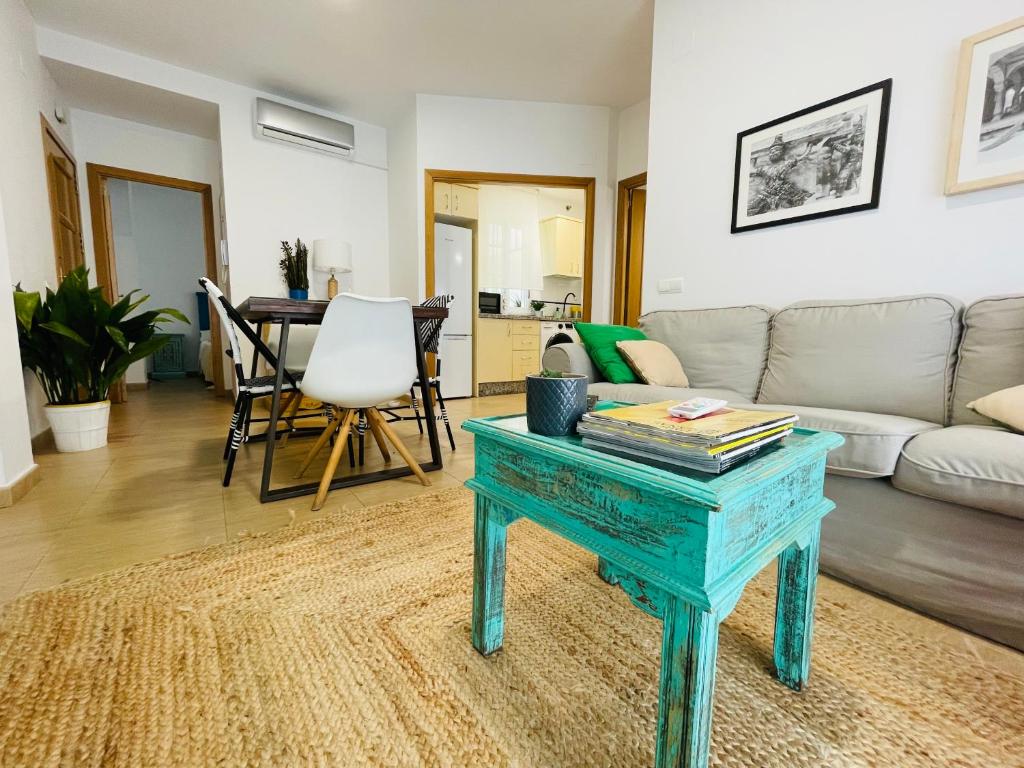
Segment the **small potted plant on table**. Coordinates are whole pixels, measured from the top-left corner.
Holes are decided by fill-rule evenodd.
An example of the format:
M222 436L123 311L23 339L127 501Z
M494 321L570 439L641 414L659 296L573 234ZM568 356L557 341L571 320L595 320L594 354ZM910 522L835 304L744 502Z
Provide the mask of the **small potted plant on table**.
M294 247L286 241L281 241L281 249L284 255L279 263L283 277L287 285L289 298L300 300L308 300L308 247L297 237Z
M169 336L155 336L158 325L172 319L190 323L180 311L169 307L130 314L150 297L132 300L133 290L111 306L103 297L101 288L88 286L88 270L80 266L66 276L56 291L46 289L45 301L39 293L13 289L22 364L36 374L48 401L45 410L58 450L64 452L88 450L106 445L110 404L109 389L127 370L130 365L149 356L171 340Z
M546 304L543 300L532 300L530 303L532 309L533 309L536 316L540 317Z
M576 424L587 410L587 395L588 377L581 374L569 374L549 370L545 370L539 374L526 376L527 425L531 432L548 436L561 436L576 434Z

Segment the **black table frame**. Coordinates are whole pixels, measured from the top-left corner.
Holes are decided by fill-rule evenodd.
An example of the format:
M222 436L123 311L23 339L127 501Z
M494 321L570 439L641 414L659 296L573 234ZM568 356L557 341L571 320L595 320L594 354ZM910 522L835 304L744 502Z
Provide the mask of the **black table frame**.
M257 323L257 333L262 337L263 325L280 324L280 331L274 387L267 430L264 434L265 450L260 489L260 502L268 502L316 494L320 481L277 488L270 487L274 453L278 435L277 425L281 415L281 397L289 333L292 323L303 325L320 325L327 302L319 302L278 299L266 299L266 309L256 305L261 300L255 297L244 301L237 309L244 319ZM443 469L443 464L433 404L429 389L425 355L418 330L418 324L441 313L447 317L447 310L432 308L428 316L422 316L423 308L413 307L415 345L417 369L432 459L420 465L425 473ZM334 490L413 475L412 469L406 465L372 472L333 479L329 489Z

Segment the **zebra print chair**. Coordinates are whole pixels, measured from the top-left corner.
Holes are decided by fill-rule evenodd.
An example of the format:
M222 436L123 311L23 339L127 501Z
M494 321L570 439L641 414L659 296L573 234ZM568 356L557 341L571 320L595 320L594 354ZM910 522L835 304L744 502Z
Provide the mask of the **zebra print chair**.
M222 327L229 341L229 348L226 352L233 362L238 391L224 449L223 458L227 462L222 483L225 487L229 486L237 452L243 442L247 441L251 424L255 422L269 422L270 418L252 418L252 404L255 399L273 395L275 377L271 375L262 376L246 375L238 335L239 330L254 347L257 358L262 357L275 372L278 365L278 358L235 309L215 284L205 276L197 281L210 297L220 318ZM300 374L285 370L281 393L289 398L282 406L281 413L286 413L293 400L302 398L299 389Z
M429 389L433 392L440 410L440 418L444 424L452 451L457 450L441 388L441 359L439 353L440 338L443 319L433 319L419 323L418 328L421 343L424 353L431 353L435 355L435 363L434 374L428 378ZM423 418L419 409L419 401L416 393L421 384L417 377L410 389L411 408L414 415L407 416L396 413L405 408L392 408L382 409L387 415L390 422L416 419L420 434L424 433ZM420 306L427 307L449 307L456 297L450 295L441 295L427 298Z

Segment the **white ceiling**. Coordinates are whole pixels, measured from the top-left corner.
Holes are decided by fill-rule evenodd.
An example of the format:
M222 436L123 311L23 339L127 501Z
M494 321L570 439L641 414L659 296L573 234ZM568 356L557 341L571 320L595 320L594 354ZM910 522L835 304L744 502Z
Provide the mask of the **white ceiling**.
M625 107L649 96L653 0L287 0L175 0L92 0L86 3L63 0L26 0L38 24L369 121L386 124L414 93L425 93L575 103Z
M214 140L219 138L218 108L215 104L62 62L44 58L44 63L61 90L67 106L120 118Z

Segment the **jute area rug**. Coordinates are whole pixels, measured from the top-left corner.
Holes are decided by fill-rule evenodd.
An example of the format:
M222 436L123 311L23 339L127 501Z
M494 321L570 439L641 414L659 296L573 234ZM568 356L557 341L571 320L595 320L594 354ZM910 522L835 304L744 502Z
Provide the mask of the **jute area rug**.
M652 765L661 626L596 577L594 558L528 522L517 522L509 531L506 647L494 657L484 660L471 647L472 506L470 493L457 489L333 517L139 566L27 596L8 606L0 620L0 766L521 766L647 766ZM798 695L771 677L774 584L767 574L749 585L736 611L721 628L712 753L715 766L928 766L994 767L1024 765L1024 684L972 657L936 646L819 594L811 685Z

